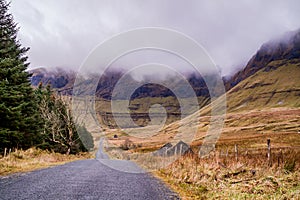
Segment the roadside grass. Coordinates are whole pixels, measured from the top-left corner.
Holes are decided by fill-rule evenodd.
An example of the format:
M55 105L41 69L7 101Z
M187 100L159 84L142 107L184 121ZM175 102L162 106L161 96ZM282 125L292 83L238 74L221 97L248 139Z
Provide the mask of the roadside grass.
M20 172L25 172L32 171L37 169L46 168L52 166L64 164L71 161L87 159L94 157L91 153L83 153L76 155L67 155L43 150L34 148L31 148L26 150L17 150L11 153L4 157L0 157L0 176L2 176Z
M300 199L300 150L288 149L282 152L282 159L278 160L278 152L276 152L272 158L272 165L267 159L264 151L253 154L241 155L237 161L233 155L226 156L221 156L216 153L212 154L208 157L201 159L194 155L186 156L182 157L167 167L156 172L154 174L163 180L173 189L178 192L183 199Z

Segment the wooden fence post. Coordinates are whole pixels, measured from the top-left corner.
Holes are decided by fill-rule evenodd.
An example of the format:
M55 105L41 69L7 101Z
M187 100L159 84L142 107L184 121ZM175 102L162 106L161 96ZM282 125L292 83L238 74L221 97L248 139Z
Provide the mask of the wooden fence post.
M281 148L278 155L277 163L278 161L278 168L282 162L283 164L283 153Z
M228 156L228 148L227 146L226 153L226 159Z
M237 162L238 160L238 147L236 143L235 145L235 156Z
M6 147L4 150L4 157L6 157L7 149Z
M268 153L267 154L269 165L273 164L271 162L271 143L270 139L267 139Z
M216 163L219 164L220 162L221 153L220 152L222 151L215 151L215 153Z

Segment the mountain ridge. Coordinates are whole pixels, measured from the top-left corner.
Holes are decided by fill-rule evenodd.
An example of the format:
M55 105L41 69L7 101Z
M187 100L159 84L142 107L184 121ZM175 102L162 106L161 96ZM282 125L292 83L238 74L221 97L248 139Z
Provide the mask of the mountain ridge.
M227 90L231 89L243 80L252 75L273 61L286 59L287 60L298 58L300 58L300 29L285 33L281 37L272 40L263 44L257 52L253 55L244 68L233 75L225 85Z

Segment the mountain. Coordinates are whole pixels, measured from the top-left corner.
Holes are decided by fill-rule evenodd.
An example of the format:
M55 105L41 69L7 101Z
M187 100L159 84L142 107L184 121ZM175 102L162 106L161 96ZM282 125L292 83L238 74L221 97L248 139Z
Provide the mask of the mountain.
M263 45L258 51L249 61L246 67L235 75L231 80L231 84L226 93L227 111L225 120L221 136L216 145L231 149L237 144L249 150L265 147L266 139L271 139L273 148L278 148L287 147L292 148L300 146L299 134L300 126L300 65L299 42L299 31L287 34L285 40L283 37L276 41L269 42ZM170 141L170 138L174 138L178 136L178 127L185 131L183 135L188 133L191 127L197 127L197 133L194 138L192 146L200 146L208 130L213 129L210 125L211 116L211 104L205 106L199 111L181 120L171 123L164 128L156 135L149 139L150 143L162 145ZM218 105L218 99L214 103Z
M265 67L273 61L282 60L289 60L296 59L300 57L300 29L285 34L279 38L272 40L262 45L255 55L249 60L245 68L234 75L226 84L226 89L228 90L234 87L240 82L248 77L249 77L261 69Z
M255 55L251 58L245 67L231 78L224 81L227 89L227 110L231 113L245 112L257 109L276 108L284 107L295 108L299 107L300 73L299 67L300 51L300 30L296 31L290 32L276 40L270 41L262 45ZM131 97L129 108L132 117L135 122L141 126L147 125L150 121L148 110L154 104L161 104L166 108L168 117L167 124L169 124L180 119L180 106L173 92L164 86L156 84L146 84L136 90ZM123 72L109 71L104 74L100 79L97 86L96 95L97 99L96 106L97 113L99 118L102 123L110 127L116 127L111 110L111 106L110 101L113 89L123 75ZM76 72L61 70L63 69L48 70L41 68L32 71L32 84L36 86L40 81L45 84L50 83L55 90L64 95L71 95L76 75ZM210 110L208 105L210 102L209 93L202 77L198 75L193 74L186 77L189 83L193 88L198 97L198 101L201 107L207 106L200 111L204 115L209 115ZM180 89L184 83L176 80L169 80L169 84ZM128 77L127 85L134 85L138 83L132 77ZM96 75L91 75L90 79L98 78ZM118 91L121 93L126 91Z
M48 69L44 68L38 68L30 71L32 75L31 82L33 86L37 86L40 82L44 85L50 84L53 89L57 90L57 92L63 95L72 95L73 85L75 81L76 77L76 72L72 71L68 71L61 68L52 68ZM113 90L120 79L123 75L123 73L118 71L109 71L104 73L100 79L99 79L96 91L96 97L98 97L106 100L110 100ZM175 97L174 93L169 89L160 84L147 83L140 87L133 93L131 98L133 99L151 97ZM204 97L209 99L209 93L206 85L203 79L200 75L191 74L186 77L188 82L195 91L196 96ZM170 85L174 88L181 89L186 83L183 81L171 79L166 82L166 84ZM131 85L138 85L138 82L131 77L130 76L127 80L126 84ZM86 82L87 88L90 80L93 80L98 78L96 74L91 74ZM190 94L186 94L185 98L191 97Z
M147 83L133 91L129 107L131 117L135 122L137 124L141 126L146 126L151 120L149 116L149 109L152 105L157 104L163 105L166 109L167 115L166 123L168 124L178 120L181 118L181 111L179 102L174 93L168 88L159 84ZM102 76L98 82L95 95L97 97L95 102L96 110L100 123L109 127L117 127L111 109L111 103L112 93L117 83L124 74L119 71L108 71L102 75ZM44 85L50 84L52 88L62 95L72 95L73 87L76 77L76 73L73 71L68 71L58 68L51 69L40 68L29 71L32 75L31 80L32 85L36 87L40 82ZM200 75L194 74L186 75L187 82L184 80L179 80L175 78L168 79L163 83L181 92L181 98L189 98L193 96L185 91L185 85L190 84L198 98L198 103L201 107L206 105L210 102L210 98L208 90L204 80ZM82 92L90 91L89 87L91 87L90 82L93 81L97 81L98 77L96 74L91 74L82 84ZM128 88L140 84L132 76L126 76L126 87ZM120 100L127 100L122 98L127 95L125 95L127 91L123 90L116 91L121 98ZM193 108L199 105L189 105Z
M300 107L299 97L300 95L300 28L299 30L287 33L275 40L270 41L262 45L255 55L251 58L245 68L237 73L228 81L226 86L228 90L227 95L228 110L231 111L248 110L260 108L281 107Z

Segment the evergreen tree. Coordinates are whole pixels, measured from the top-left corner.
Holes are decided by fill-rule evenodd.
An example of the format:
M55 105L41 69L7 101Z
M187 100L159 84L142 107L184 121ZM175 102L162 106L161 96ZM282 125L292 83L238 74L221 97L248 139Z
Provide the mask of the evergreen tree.
M5 148L27 148L39 142L40 138L39 134L41 125L34 92L30 84L30 76L26 71L28 65L26 53L29 49L22 46L17 38L18 26L13 20L13 16L8 11L9 5L5 0L0 0L0 153Z

